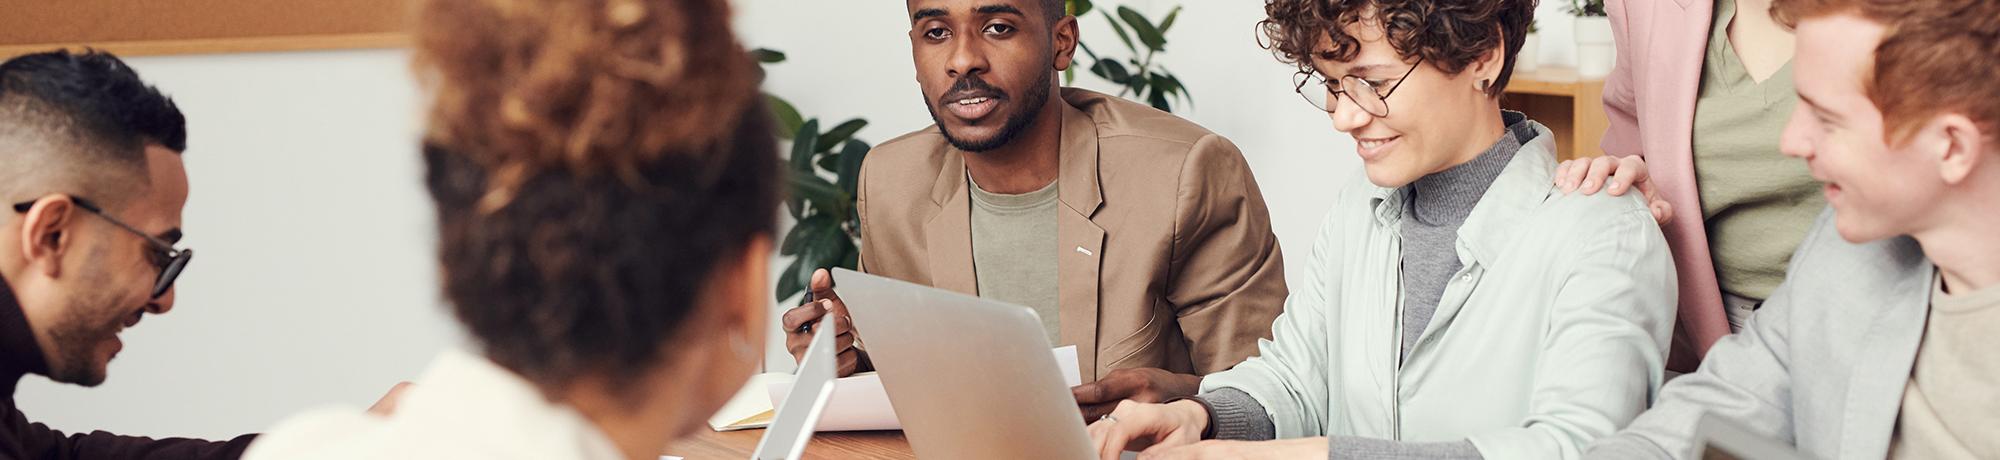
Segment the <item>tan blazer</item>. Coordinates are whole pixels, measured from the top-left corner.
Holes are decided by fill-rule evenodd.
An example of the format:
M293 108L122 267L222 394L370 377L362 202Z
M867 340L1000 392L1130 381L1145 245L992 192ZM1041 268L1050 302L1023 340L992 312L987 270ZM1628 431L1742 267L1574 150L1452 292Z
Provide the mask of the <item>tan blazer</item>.
M1156 367L1183 373L1206 374L1230 368L1255 353L1258 339L1267 337L1287 295L1280 252L1258 187L1237 146L1197 125L1146 106L1094 92L1065 88L1062 94L1058 232L1058 296L1061 344L1078 346L1081 377L1090 382L1115 368ZM974 295L978 295L972 255L969 200L963 156L932 126L878 145L865 159L858 188L862 243L861 265L866 272Z

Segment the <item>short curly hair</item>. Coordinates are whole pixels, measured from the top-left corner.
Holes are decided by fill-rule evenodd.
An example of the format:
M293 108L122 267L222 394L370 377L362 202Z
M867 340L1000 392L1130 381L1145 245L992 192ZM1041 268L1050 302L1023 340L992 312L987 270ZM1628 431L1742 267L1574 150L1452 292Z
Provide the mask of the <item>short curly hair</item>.
M1947 111L1960 111L1978 123L1984 134L2000 136L2000 1L1981 0L1775 0L1771 9L1774 20L1793 28L1799 20L1847 12L1884 25L1889 29L1873 53L1872 65L1864 77L1866 93L1883 114L1884 135L1892 145L1902 143L1926 118Z
M1303 72L1313 72L1312 59L1344 61L1353 59L1359 52L1360 41L1345 31L1346 27L1364 20L1377 21L1386 34L1387 41L1405 60L1419 58L1449 74L1456 75L1497 47L1503 47L1503 64L1498 78L1488 89L1488 94L1496 97L1503 92L1510 79L1516 55L1524 44L1538 0L1266 0L1267 17L1257 24L1262 37L1269 40L1263 44L1282 62L1295 65ZM1325 53L1316 48L1322 37L1330 38L1334 47Z
M731 32L726 0L430 0L421 6L415 41L416 71L433 98L423 148L427 186L436 204L444 297L488 358L554 394L582 376L607 376L617 392L660 364L663 346L687 333L685 319L696 316L713 272L734 261L754 239L774 233L781 179L774 129L756 88L755 66Z

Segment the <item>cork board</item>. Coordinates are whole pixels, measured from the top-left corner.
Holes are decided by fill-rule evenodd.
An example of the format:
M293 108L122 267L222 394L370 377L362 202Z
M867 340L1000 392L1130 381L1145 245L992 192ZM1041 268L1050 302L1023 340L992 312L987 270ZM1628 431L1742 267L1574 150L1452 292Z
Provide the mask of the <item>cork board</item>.
M0 58L62 47L94 47L123 55L185 54L398 47L408 41L402 29L414 0L0 0Z

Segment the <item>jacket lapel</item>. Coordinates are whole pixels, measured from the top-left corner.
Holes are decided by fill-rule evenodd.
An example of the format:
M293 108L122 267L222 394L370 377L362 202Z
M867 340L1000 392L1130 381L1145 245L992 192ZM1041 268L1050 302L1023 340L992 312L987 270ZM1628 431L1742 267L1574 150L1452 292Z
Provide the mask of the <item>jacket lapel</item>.
M973 262L969 215L970 207L963 153L955 149L947 148L943 165L935 182L932 198L940 207L925 225L931 282L933 287L971 295L978 295Z
M1661 186L1668 193L1672 193L1677 208L1693 205L1698 210L1699 197L1695 177L1691 135L1713 10L1713 0L1679 0L1681 8L1672 8L1663 3L1645 2L1652 11L1647 41L1649 48L1641 51L1654 61L1648 68L1654 72L1649 83L1638 96L1638 105L1660 107L1640 111L1639 125L1657 128L1659 134L1646 136L1659 142L1642 142L1644 154L1657 179L1674 182ZM1698 212L1691 217L1674 219L1664 230L1674 239L1678 233L1706 235Z
M1058 208L1058 276L1059 336L1062 342L1078 346L1079 372L1085 382L1095 381L1098 377L1097 352L1100 272L1105 231L1090 220L1103 203L1099 179L1099 145L1098 132L1093 120L1084 113L1063 101L1054 101L1062 105L1062 135L1058 184L1059 201L1064 205Z
M1868 301L1883 306L1870 322L1848 382L1840 450L1846 458L1882 458L1888 454L1889 443L1924 331L1930 304L1930 276L1934 271L1933 265L1925 263L1922 270L1915 270L1900 280L1880 298Z

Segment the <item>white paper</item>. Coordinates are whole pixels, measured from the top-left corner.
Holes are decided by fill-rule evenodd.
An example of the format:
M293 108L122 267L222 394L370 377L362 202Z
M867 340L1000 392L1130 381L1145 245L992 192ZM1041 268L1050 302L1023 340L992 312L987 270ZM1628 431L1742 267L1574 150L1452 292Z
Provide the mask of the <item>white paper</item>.
M716 431L728 431L764 427L769 421L753 425L732 427L730 425L747 418L773 410L774 406L770 404L771 399L763 391L774 381L781 379L789 385L793 376L789 374L770 373L752 376L740 390L715 414L708 421L710 428Z
M836 380L834 392L823 412L816 432L883 430L900 430L901 426L896 417L885 389L876 373L867 372ZM1081 384L1076 346L1065 346L1051 349L1066 385L1072 387ZM764 374L768 379L767 392L771 408L781 405L792 384L791 374Z
M1071 345L1052 349L1056 362L1067 387L1074 387L1081 384L1077 350L1075 345Z

